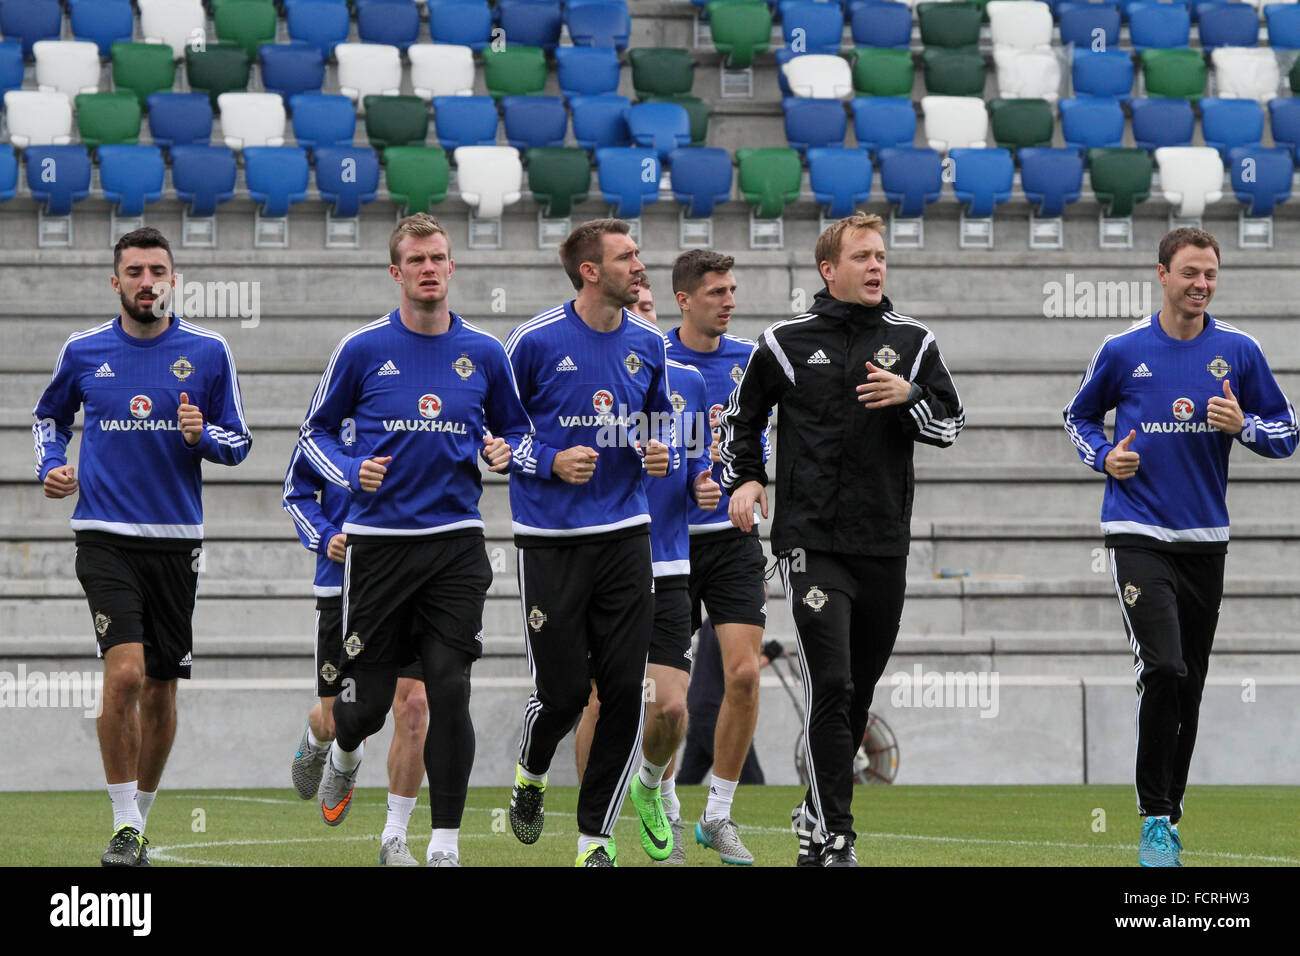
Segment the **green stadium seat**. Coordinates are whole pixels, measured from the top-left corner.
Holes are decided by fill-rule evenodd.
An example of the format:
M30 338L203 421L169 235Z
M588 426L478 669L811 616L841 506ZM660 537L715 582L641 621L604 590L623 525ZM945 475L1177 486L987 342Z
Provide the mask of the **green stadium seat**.
M176 66L170 46L163 44L118 42L113 44L111 50L113 83L117 90L134 92L143 108L149 95L155 92L170 92L174 85Z
M758 218L769 219L781 217L786 204L798 201L802 175L802 166L798 151L788 147L738 149L735 158L739 169L738 176L740 189L745 201L756 206L755 214Z
M241 3L251 2L263 6L274 6L277 0L209 0L209 4L212 9L214 15L225 7Z
M726 68L733 70L743 70L752 66L755 55L769 49L772 26L771 11L763 0L715 0L707 5L711 36L718 52L723 55Z
M702 99L696 96L685 94L679 94L670 96L651 95L643 98L645 102L670 102L683 106L686 110L690 122L691 145L704 145L707 140L709 117L709 109Z
M1182 49L1147 49L1142 52L1141 57L1144 78L1148 98L1183 98L1195 101L1203 95L1207 78L1207 69L1202 50Z
M90 150L104 144L119 144L134 145L138 143L142 116L141 106L135 93L126 91L76 95L75 100L78 127L82 142Z
M443 148L434 146L395 146L383 150L386 182L390 196L395 203L404 207L406 215L430 211L433 205L443 202L446 198L450 176L450 165Z
M526 152L529 187L536 201L545 207L540 214L547 218L565 219L571 215L573 204L585 201L589 196L591 176L591 159L585 150L578 148L556 147L533 147Z
M926 47L957 48L968 48L978 44L983 10L975 5L965 3L923 2L916 5L917 16L922 42Z
M1093 192L1106 209L1107 216L1122 217L1131 215L1136 204L1149 198L1152 181L1152 164L1150 155L1141 148L1097 148L1088 151L1090 178Z
M214 3L214 25L219 41L239 43L251 59L257 58L259 47L264 43L273 43L276 35L277 13L274 5L263 0L228 0L220 4Z
M988 105L992 135L998 146L1014 151L1028 147L1051 147L1054 131L1054 114L1051 104L1045 99L1020 99L993 99Z
M680 94L690 94L694 80L694 62L689 50L675 48L644 47L628 49L627 53L631 64L633 85L638 97L644 99L650 96L672 96Z
M929 94L950 95L983 96L986 80L986 63L978 52L940 48L923 49L922 58L926 89ZM938 4L942 6L956 6L956 4Z
M191 89L208 94L214 110L217 108L217 99L222 92L246 92L249 80L250 58L240 44L209 44L204 50L196 50L188 46L185 51L186 73Z
M485 84L490 95L497 99L509 95L542 94L545 88L547 76L547 66L544 52L538 47L515 45L499 50L487 48L482 51Z
M911 97L914 85L914 64L909 50L888 48L859 47L853 66L853 82L855 90L859 95L886 97Z
M363 98L366 131L372 147L380 151L392 146L423 145L427 137L430 116L428 104L419 96L398 96L368 95Z

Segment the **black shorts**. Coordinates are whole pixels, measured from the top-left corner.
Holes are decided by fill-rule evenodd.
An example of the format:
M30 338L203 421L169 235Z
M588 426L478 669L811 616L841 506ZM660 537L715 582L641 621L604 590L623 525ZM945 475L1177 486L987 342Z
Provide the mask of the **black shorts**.
M418 660L420 641L431 637L476 659L482 655L482 619L486 593L492 582L492 572L481 530L412 537L348 534L344 575L344 618L341 670L351 667L401 668Z
M766 613L765 558L757 532L722 531L693 535L690 539L690 596L693 632L699 628L703 618L701 602L707 610L707 615L715 626L733 623L766 627Z
M691 607L687 575L674 575L654 578L655 594L654 621L647 663L678 668L689 673L692 665L691 640L693 632L691 625Z
M342 596L332 597L318 597L316 605L316 646L315 659L317 696L323 698L336 697L341 689L339 680L343 638L342 627ZM423 670L421 661L417 659L399 670L399 677L423 681Z
M197 585L201 542L175 542L156 548L111 534L78 532L75 573L86 593L100 656L113 646L128 643L143 643L146 676L159 680L190 679L193 647L192 619Z

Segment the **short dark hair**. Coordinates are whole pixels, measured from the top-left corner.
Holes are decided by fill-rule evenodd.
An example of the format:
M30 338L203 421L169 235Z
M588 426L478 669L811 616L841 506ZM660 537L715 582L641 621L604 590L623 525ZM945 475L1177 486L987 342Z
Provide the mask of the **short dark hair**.
M603 238L605 234L627 235L630 231L630 225L621 219L604 218L585 222L576 227L562 243L559 251L562 264L575 290L581 291L583 285L580 267L583 262L603 263Z
M118 270L123 250L130 248L160 248L166 251L170 262L175 263L169 243L163 234L155 228L146 226L123 235L114 246L114 273Z
M696 291L706 275L711 272L726 272L732 270L736 258L712 250L700 249L693 249L679 255L674 263L672 275L672 286L674 293L681 292L692 293Z
M439 234L443 235L448 245L448 254L450 258L451 246L450 237L446 231L434 217L423 211L403 218L396 226L390 235L389 244L391 265L399 265L398 246L405 237L424 238Z
M1180 227L1167 232L1160 242L1158 250L1158 263L1168 270L1174 256L1183 247L1191 245L1204 249L1209 248L1213 249L1217 260L1221 261L1220 248L1214 236L1203 229L1192 227Z
M885 228L882 217L858 211L848 217L843 218L827 227L819 236L815 247L814 254L818 271L822 262L837 263L843 244L845 232L860 230L870 230L884 236Z

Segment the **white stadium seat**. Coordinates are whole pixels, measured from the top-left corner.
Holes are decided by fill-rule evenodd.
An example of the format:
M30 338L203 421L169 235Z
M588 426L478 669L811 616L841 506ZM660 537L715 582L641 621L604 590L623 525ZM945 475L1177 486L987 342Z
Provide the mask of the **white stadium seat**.
M1208 147L1164 147L1154 150L1160 178L1160 189L1165 199L1174 206L1170 216L1180 219L1200 219L1208 204L1219 201L1223 195L1224 170L1222 159L1216 149Z
M32 48L36 63L36 81L40 90L62 93L71 98L80 93L98 93L101 68L98 48L95 42L44 40L35 42Z
M1270 48L1218 47L1211 54L1218 97L1254 99L1264 103L1276 96L1280 80L1279 68L1274 51Z
M400 95L402 66L398 47L385 44L354 43L340 43L334 48L338 64L338 80L341 93L356 102L359 115L364 112L364 97L368 95Z
M54 145L65 145L71 143L72 117L71 104L68 97L62 93L31 90L12 90L4 94L4 104L10 142L21 150L29 146Z
M990 33L995 48L1001 47L1021 49L1032 49L1051 46L1053 27L1052 8L1045 3L1022 0L992 0L986 8L990 26Z
M183 59L186 49L195 39L206 38L206 15L201 0L138 0L140 11L140 32L146 42L164 43L172 46L175 59Z
M995 48L993 52L997 76L999 95L1004 98L1043 98L1054 104L1060 96L1061 76L1061 64L1055 53L1047 51Z
M982 148L988 145L988 118L984 101L976 97L927 95L921 101L924 118L925 137L929 147L943 153L954 148Z
M235 151L252 146L283 146L285 139L286 115L283 100L279 94L260 92L226 92L218 96L221 130L226 146Z
M462 44L412 44L407 50L411 65L410 74L414 94L427 101L438 96L465 96L472 95L475 78L475 67L471 48Z
M454 151L459 187L462 200L475 209L478 218L491 219L501 218L505 206L519 202L522 195L522 167L518 151L510 146L461 146Z
M793 57L781 67L792 94L798 97L845 99L853 95L852 71L847 61L837 55L809 54Z

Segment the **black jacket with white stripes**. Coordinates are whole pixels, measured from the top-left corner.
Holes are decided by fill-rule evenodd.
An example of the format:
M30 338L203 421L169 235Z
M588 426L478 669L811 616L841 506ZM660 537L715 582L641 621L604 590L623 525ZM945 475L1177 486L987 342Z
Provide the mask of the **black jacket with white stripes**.
M947 448L953 443L966 422L960 399L931 331L919 322L894 312L888 297L874 308L840 301L824 289L815 297L812 311L772 325L764 333L721 418L722 483L730 494L748 480L768 483L760 439L771 409L779 406L776 449L776 498L772 543L775 553L785 553L797 548L854 555L899 556L908 554L914 485L913 452L916 441ZM913 386L908 402L872 411L859 402L855 387L867 381L867 361L908 379Z

